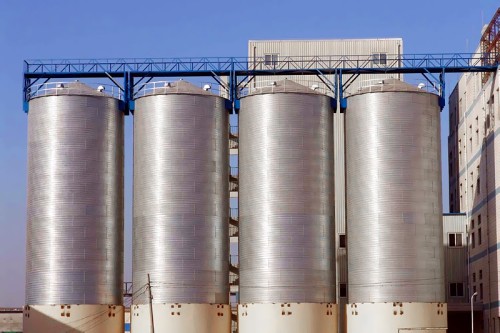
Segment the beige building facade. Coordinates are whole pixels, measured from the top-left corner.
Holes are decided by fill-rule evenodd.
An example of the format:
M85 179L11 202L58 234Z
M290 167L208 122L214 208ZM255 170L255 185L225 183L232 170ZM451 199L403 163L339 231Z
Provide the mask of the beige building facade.
M497 219L500 213L500 143L498 139L500 124L496 118L500 117L499 71L483 80L483 73L464 73L449 98L449 123L450 131L448 139L449 185L450 212L465 212L467 222L465 235L469 257L467 263L467 282L464 286L464 294L469 300L474 294L474 306L481 314L483 321L479 326L484 327L484 332L500 332L499 256L500 236ZM479 47L476 53L479 59Z

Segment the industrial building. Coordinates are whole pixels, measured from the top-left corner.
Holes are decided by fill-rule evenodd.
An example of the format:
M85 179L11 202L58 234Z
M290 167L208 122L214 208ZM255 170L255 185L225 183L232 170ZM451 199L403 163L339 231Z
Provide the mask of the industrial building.
M487 286L492 270L478 264L494 255L493 245L470 252L486 242L480 229L488 225L488 219L478 217L475 231L471 218L476 211L449 202L459 214L442 215L441 186L440 113L444 105L446 72L462 72L481 79L481 83L495 82L499 56L405 56L401 39L315 41L250 41L247 60L135 60L127 64L111 61L95 66L95 61L62 68L57 62L25 66L24 109L28 114L28 180L27 297L23 317L25 332L83 331L88 332L147 332L172 330L188 333L313 332L348 333L417 331L462 332L468 296L465 286L476 287L480 298L488 301L488 317L481 313L487 327L495 328L493 288ZM123 118L132 112L134 119L133 286L130 310L123 307ZM413 85L403 82L403 74L439 74L437 85ZM224 90L220 94L209 84L198 86L183 79L187 76L211 77ZM115 84L111 87L66 79L71 78L107 78ZM478 270L471 283L469 267Z
M0 332L23 333L23 308L0 308Z
M467 245L467 281L456 290L453 282L448 286L454 295L462 295L473 300L474 311L481 320L479 327L484 327L484 332L500 332L500 295L498 274L499 270L498 246L500 239L497 216L500 199L498 190L500 185L498 163L500 156L500 150L497 144L497 138L500 131L499 123L495 119L500 116L499 71L491 73L464 73L451 94L449 101L449 126L450 130L448 142L450 212L465 212L467 221L466 232L460 242ZM480 43L475 52L477 62L484 62L483 55L487 54L497 58L500 54L500 10L488 26L484 27Z

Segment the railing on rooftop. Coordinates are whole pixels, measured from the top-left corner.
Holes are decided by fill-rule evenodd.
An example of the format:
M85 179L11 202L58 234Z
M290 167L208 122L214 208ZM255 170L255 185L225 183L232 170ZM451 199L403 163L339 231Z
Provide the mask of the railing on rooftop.
M238 179L239 175L239 168L237 167L230 167L230 175L231 181L236 181Z
M178 85L176 81L167 81L164 80L160 81L155 81L141 84L137 84L139 88L135 91L134 95L134 99L145 96L152 95L159 93L162 94L166 92L175 93L182 91L184 92L186 88ZM224 96L228 94L225 88L219 84L217 84L210 82L201 82L197 83L192 84L207 92L217 96Z
M33 85L28 92L29 99L44 96L52 96L73 94L75 95L88 93L88 89L84 86L77 84L76 85L77 81L71 82L72 81L59 82L55 82L51 81L46 83ZM120 88L114 85L98 83L86 83L86 86L89 86L95 89L96 94L98 93L107 96L113 97L118 99L122 99L122 92Z
M230 262L231 266L236 267L240 266L239 265L239 256L237 255L230 255Z
M236 221L238 221L239 217L239 212L238 208L230 208L230 218Z

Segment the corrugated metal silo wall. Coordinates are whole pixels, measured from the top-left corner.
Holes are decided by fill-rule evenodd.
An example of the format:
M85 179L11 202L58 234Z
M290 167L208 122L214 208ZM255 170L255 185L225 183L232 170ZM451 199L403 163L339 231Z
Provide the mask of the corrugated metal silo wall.
M239 258L240 266L240 303L299 302L335 302L334 273L335 275L333 208L333 160L332 111L329 98L324 95L277 93L256 95L242 99L239 134L240 188L239 196L240 220Z
M145 96L137 100L134 121L134 178L133 277L134 293L138 294L133 304L144 304L148 302L147 295L143 291L147 282L147 273L151 274L153 297L154 303L228 303L229 293L229 242L228 227L229 203L228 182L229 178L228 123L228 113L221 97L183 94Z
M122 304L123 266L123 201L124 122L123 115L118 109L118 101L107 97L85 96L48 96L31 100L28 118L28 197L27 230L27 265L26 302L31 305L64 304Z
M349 98L346 116L347 207L349 286L349 302L441 302L445 301L444 282L444 256L443 249L440 142L440 112L437 96L419 92L383 92L362 94Z
M312 59L317 56L363 55L368 56L374 53L385 53L389 55L403 54L403 40L399 38L381 39L333 40L276 40L248 41L248 54L249 58L262 57L267 54L279 54L278 59L283 59L284 56L301 57ZM335 225L337 242L340 234L346 234L345 207L345 169L344 114L334 113L334 120L335 190ZM249 86L258 87L268 84L270 80L277 81L287 78L306 86L310 86L314 83L320 86L325 91L329 90L316 76L292 76L291 77L281 76L257 76ZM336 277L337 303L342 301L339 297L339 284L347 282L347 261L346 250L339 247L338 241L336 247L337 264ZM366 80L385 79L395 76L391 74L378 74L376 75L362 75L346 90L346 94L355 93ZM347 82L349 75L343 75L343 81ZM333 82L333 75L326 75ZM273 68L264 66L261 68ZM248 65L252 67L253 63Z

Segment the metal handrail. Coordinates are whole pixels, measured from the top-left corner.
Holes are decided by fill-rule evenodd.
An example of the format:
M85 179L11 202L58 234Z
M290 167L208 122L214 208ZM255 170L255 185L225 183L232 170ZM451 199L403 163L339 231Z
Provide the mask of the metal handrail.
M297 83L303 86L305 86L311 89L311 91L315 91L325 95L333 95L333 92L331 88L326 87L324 83L318 80L300 80L299 82L291 80L281 80L281 81L285 87L286 92L291 92L289 93L298 92L303 92L303 88L299 90L295 89ZM267 79L265 80L258 80L255 82L255 86L250 87L246 87L240 90L239 89L238 97L241 98L249 95L258 91L263 88L268 87L272 89L275 87L278 80ZM292 87L287 89L287 82L291 81L294 83L290 85ZM280 92L281 90L284 88L280 88Z
M230 255L229 257L230 263L232 266L237 267L239 266L239 256L237 255Z
M134 94L134 98L142 97L154 94L159 91L165 91L165 88L174 93L179 92L179 87L177 84L178 81L167 81L163 80L161 81L155 81L142 84L139 84L139 88ZM227 92L226 88L217 83L211 82L203 82L196 84L189 82L195 85L204 90L213 94L213 95L225 97L227 96Z
M234 125L230 125L229 128L230 134L235 135L233 136L237 136L239 133L239 127Z
M376 91L380 91L380 87L386 88L390 89L400 84L400 81L391 79L380 78L378 79L374 79L364 80L360 81L357 91L348 92L344 93L347 95L354 94L362 90L367 90L371 92L373 87ZM404 80L404 82L422 90L430 93L439 94L440 85L439 82L427 82L420 80L419 81L413 80Z
M230 208L230 217L231 219L238 220L239 218L239 209L237 208Z
M278 60L274 61L272 66L266 65L265 56L249 57L214 57L182 58L131 58L109 59L47 59L25 60L25 73L32 73L57 72L64 73L83 70L90 72L110 71L110 72L138 71L151 69L160 70L185 70L230 69L234 65L235 70L246 69L292 68L303 69L334 67L352 68L352 65L368 67L373 64L373 54L367 55L328 55L306 56L280 56ZM494 55L484 55L480 53L443 53L441 54L387 54L385 65L377 65L382 68L397 62L416 65L424 67L430 64L437 64L441 67L452 65L475 65L477 59L487 61L496 61ZM347 66L332 66L342 64Z
M239 174L239 168L237 167L230 167L230 176L234 178L238 178Z
M88 90L82 90L77 87L73 84L79 81L61 81L59 82L48 82L31 86L28 93L30 99L37 97L57 95L63 95L84 93ZM90 87L95 88L96 93L100 93L104 96L113 97L121 100L123 93L121 89L115 85L95 83L87 83L86 81L85 85Z
M439 68L477 66L483 64L499 63L493 54L469 53L443 53L441 54L387 54L385 64L374 63L372 54L366 55L329 55L307 56L281 56L271 66L266 63L265 56L255 57L209 57L187 58L147 58L93 59L51 59L25 60L25 73L73 73L77 72L92 73L110 73L123 75L124 72L130 72L134 75L139 75L143 72L192 72L266 70L272 69L277 70L306 70L324 68L375 68L379 69L396 67L409 68L441 67Z

